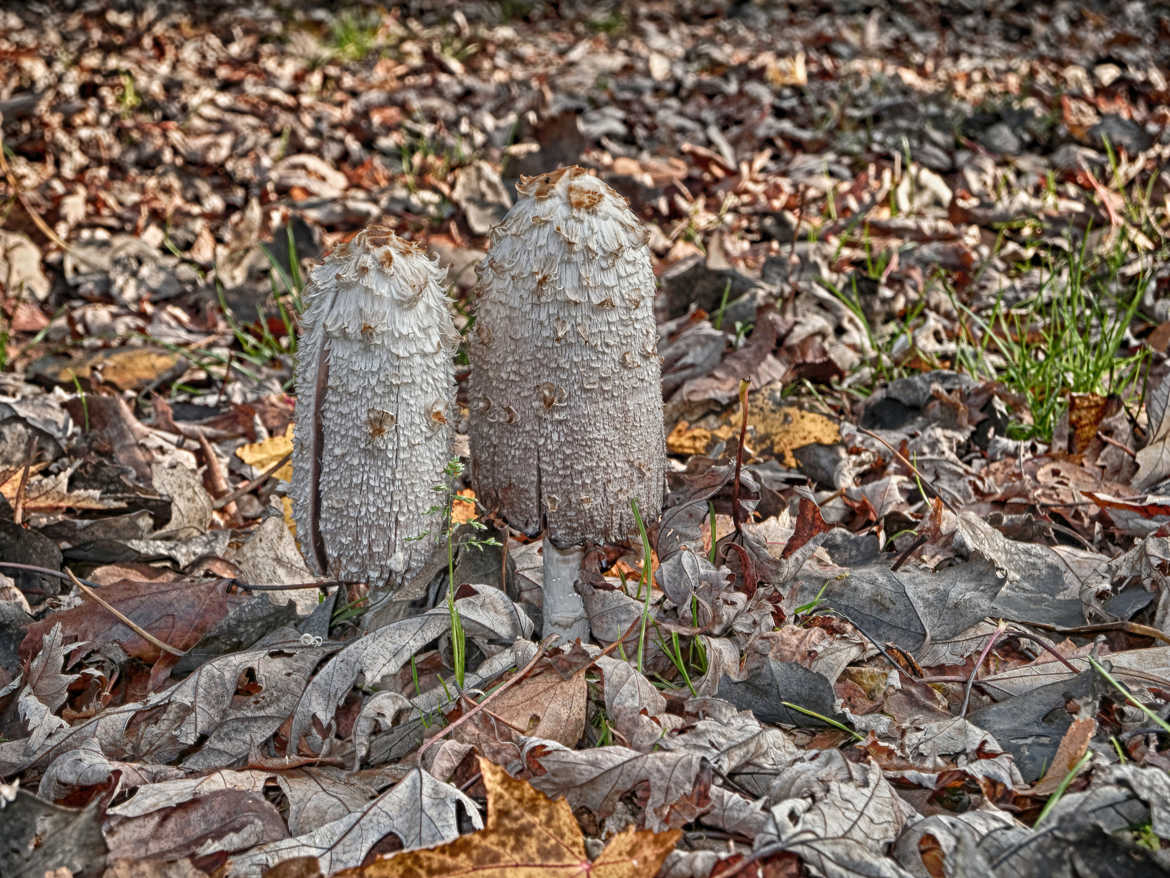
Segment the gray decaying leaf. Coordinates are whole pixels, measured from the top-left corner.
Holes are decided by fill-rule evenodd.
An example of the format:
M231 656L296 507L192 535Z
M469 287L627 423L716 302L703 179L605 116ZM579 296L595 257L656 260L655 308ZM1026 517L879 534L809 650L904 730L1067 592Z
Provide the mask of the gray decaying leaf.
M105 862L107 847L101 833L100 802L95 800L83 810L60 807L40 799L25 790L16 790L14 801L6 805L3 811L3 843L0 847L0 874L15 876L53 874L90 875Z
M109 759L101 750L96 741L91 740L76 749L65 751L50 764L41 779L37 793L47 800L55 801L65 797L72 787L95 787L108 782L112 774L118 772L118 781L122 788L130 788L154 781L164 782L168 779L181 776L182 770L171 766L127 762Z
M1146 446L1137 452L1136 458L1139 465L1139 470L1132 481L1136 490L1146 490L1164 480L1170 475L1170 376L1164 376L1161 380L1152 386L1147 404L1147 414L1150 427L1150 437Z
M527 766L538 766L543 771L529 779L532 786L552 797L563 795L574 808L585 807L602 819L613 813L623 795L639 786L648 786L648 794L641 821L645 828L658 832L690 822L709 808L712 765L702 754L687 751L642 753L621 746L605 746L583 751L570 750L555 742L539 738L522 738L522 756Z
M659 743L666 731L682 723L681 718L666 713L666 700L647 678L628 663L601 655L596 661L597 667L601 671L606 714L613 727L632 748L641 751L649 751Z
M89 742L112 760L150 759L160 765L186 754L187 767L211 768L229 764L260 746L288 716L301 690L306 673L321 660L328 648L301 646L297 631L285 628L273 632L255 649L211 659L179 683L142 701L105 711L75 725L54 730L38 748L28 739L0 742L0 775L6 776L36 765L43 765ZM241 673L250 672L266 684L261 691L241 700L233 698ZM127 735L126 726L133 720L139 720L134 735Z
M893 857L914 875L925 874L920 844L928 836L941 851L948 875L1041 876L1048 878L1074 878L1081 875L1138 876L1168 874L1170 861L1165 851L1153 851L1133 843L1127 829L1148 822L1154 833L1162 837L1170 830L1170 780L1162 769L1126 764L1095 770L1088 790L1063 795L1040 825L1030 829L1003 812L987 809L959 815L937 814L913 823L898 837Z
M551 539L562 547L592 541L621 541L636 527L630 503L635 498L645 519L655 519L661 510L665 457L657 336L652 308L655 285L645 230L618 193L579 167L569 167L522 181L517 187L522 197L493 232L491 248L479 268L479 297L476 329L471 339L470 434L476 492L485 505L498 509L514 527L534 535L546 521Z
M302 766L285 770L222 770L199 776L182 777L141 785L129 800L108 809L107 815L120 821L129 821L160 810L176 808L191 800L222 790L234 790L261 794L269 781L276 780L289 803L288 830L298 836L363 808L376 794L375 783L381 776L370 773L360 776L347 775L343 770L328 766ZM114 767L121 769L126 763L117 763Z
M18 696L18 710L30 734L28 745L30 751L39 749L53 732L67 727L67 723L55 714L66 699L68 686L79 675L62 673L66 653L62 644L62 629L60 623L54 625L43 641L41 649L32 659L27 670L25 685ZM0 693L4 694L16 685L16 680ZM76 644L70 644L70 649L76 649Z
M904 876L908 874L884 857L885 847L896 839L908 819L918 815L899 797L875 763L853 764L847 762L839 751L827 750L816 754L808 761L794 764L780 775L773 784L771 816L770 825L755 840L757 850L774 846L797 853L812 873L837 878Z
M288 837L287 827L275 805L260 792L231 789L219 789L207 793L180 807L161 809L136 819L111 821L103 827L112 860L130 861L138 866L137 874L151 874L142 861L173 861L189 856L202 856L246 850L254 846L275 843Z
M259 847L229 861L228 874L235 876L257 876L267 868L289 859L308 856L317 858L321 871L326 874L360 865L371 848L387 834L393 833L402 840L404 849L433 846L453 839L459 835L458 805L462 808L476 828L483 828L482 820L475 802L454 787L441 782L421 769L416 769L393 788L365 807L322 826L312 832Z
M307 303L296 371L297 407L291 490L299 541L309 564L317 573L384 586L401 584L422 567L440 539L441 522L435 511L435 486L441 483L450 452L449 418L454 389L451 350L456 335L441 282L444 271L417 246L378 226L371 226L334 251L312 274L304 296Z
M231 550L229 557L238 567L240 577L246 582L276 585L310 584L313 577L297 552L295 543L282 515L273 515L254 528L243 545ZM306 588L266 593L271 603L278 604L291 603L300 615L307 616L319 605L319 589L311 584Z
M1007 812L996 810L975 810L962 814L942 814L932 815L909 825L898 838L894 851L895 859L914 875L929 874L922 861L923 841L928 839L942 851L944 861L955 875L995 875L990 863L999 853L1027 838L1031 831Z
M769 780L803 756L784 731L769 725L762 725L749 711L737 711L729 704L717 698L695 698L688 705L688 713L695 712L705 716L681 732L669 734L660 742L661 749L680 750L705 755L722 775L735 775L739 789L747 794L762 796L768 791Z
M1086 615L1082 594L1093 581L1074 572L1068 559L1047 546L1012 540L973 514L965 512L955 519L954 546L969 558L937 571L927 571L908 564L895 572L885 560L866 561L851 555L850 543L836 544L828 551L834 564L810 563L799 573L799 588L792 593L794 602L805 602L818 596L878 641L890 641L912 651L955 639L988 615L1071 626L1083 624ZM976 642L967 643L968 651L977 648Z
M1042 776L1046 767L1051 764L1061 742L1073 719L1066 706L1070 700L1079 701L1081 710L1095 711L1100 678L1094 670L1085 670L1075 677L1035 688L1023 695L1010 697L972 712L969 718L972 724L990 733L1004 750L1012 755L1024 780L1033 784Z
M28 295L38 301L46 301L51 290L51 284L44 272L41 263L42 255L34 243L25 235L19 233L5 231L0 233L0 281L8 290Z
M797 704L809 711L842 722L845 718L835 707L836 698L831 685L824 676L793 662L782 662L770 657L766 663L742 682L725 677L719 684L718 697L726 699L739 708L749 710L761 721L802 727L823 728L828 724L813 716L786 706L782 702Z
M294 713L290 739L296 742L312 728L313 718L325 725L330 723L337 708L360 675L370 687L388 675L396 672L424 646L448 631L451 623L448 607L442 606L420 615L385 626L350 643L319 670L305 688ZM468 638L477 641L495 640L509 643L531 634L533 624L501 591L482 586L482 591L456 600L455 605Z
M452 190L452 199L463 211L469 227L474 234L481 235L487 234L495 223L500 220L511 205L511 199L496 170L487 161L477 161L455 171L455 184Z

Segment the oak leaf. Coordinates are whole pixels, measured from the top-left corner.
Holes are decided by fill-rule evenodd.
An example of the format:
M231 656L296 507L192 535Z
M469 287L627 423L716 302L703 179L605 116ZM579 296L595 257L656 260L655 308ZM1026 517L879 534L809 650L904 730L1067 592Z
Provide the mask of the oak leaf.
M658 834L629 827L611 839L597 859L591 862L585 852L584 838L567 801L550 799L523 781L511 778L504 769L480 757L479 762L487 792L488 810L486 828L437 847L405 852L361 867L340 872L335 878L424 878L470 875L483 878L571 878L576 875L591 878L638 878L655 874L682 834L677 830Z

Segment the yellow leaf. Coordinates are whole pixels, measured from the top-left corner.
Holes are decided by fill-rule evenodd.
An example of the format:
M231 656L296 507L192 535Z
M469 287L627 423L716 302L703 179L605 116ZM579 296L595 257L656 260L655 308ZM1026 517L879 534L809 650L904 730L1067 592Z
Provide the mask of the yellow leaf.
M287 527L295 540L297 532L293 514L292 498L285 496L280 498L282 505L284 519Z
M840 432L838 423L828 417L792 406L778 404L769 394L761 394L749 404L749 427L752 437L748 443L756 455L771 453L786 467L795 468L797 464L792 451L810 444L822 444L831 445L840 442ZM741 417L737 411L736 418Z
M93 378L96 371L100 373L102 382L111 384L123 390L139 390L158 382L160 378L177 369L183 370L180 354L162 349L144 347L116 349L101 351L78 365L62 367L54 377L61 384L71 384L75 379Z
M283 435L271 437L260 442L243 445L236 449L236 456L262 473L292 452L294 426L290 423ZM276 479L287 482L291 480L292 466L290 461L273 473Z

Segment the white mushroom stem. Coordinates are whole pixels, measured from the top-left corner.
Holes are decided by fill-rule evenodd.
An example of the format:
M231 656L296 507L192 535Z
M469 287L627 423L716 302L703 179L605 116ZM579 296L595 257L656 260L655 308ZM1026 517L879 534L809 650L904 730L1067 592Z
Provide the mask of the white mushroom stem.
M543 545L543 632L545 636L555 633L563 644L569 644L579 638L587 642L590 631L583 600L574 587L579 577L584 556L584 549L580 545L563 549L559 548L546 536Z

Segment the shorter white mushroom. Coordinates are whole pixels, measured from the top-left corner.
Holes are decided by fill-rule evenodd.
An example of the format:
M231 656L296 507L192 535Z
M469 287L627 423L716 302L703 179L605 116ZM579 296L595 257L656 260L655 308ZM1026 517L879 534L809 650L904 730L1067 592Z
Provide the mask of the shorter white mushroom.
M318 574L391 588L401 585L421 569L442 537L442 517L432 511L451 451L451 432L448 421L454 394L452 351L457 338L441 283L445 273L418 245L398 237L386 227L374 225L338 247L310 275L296 370L296 419L291 492L298 539L309 566Z

